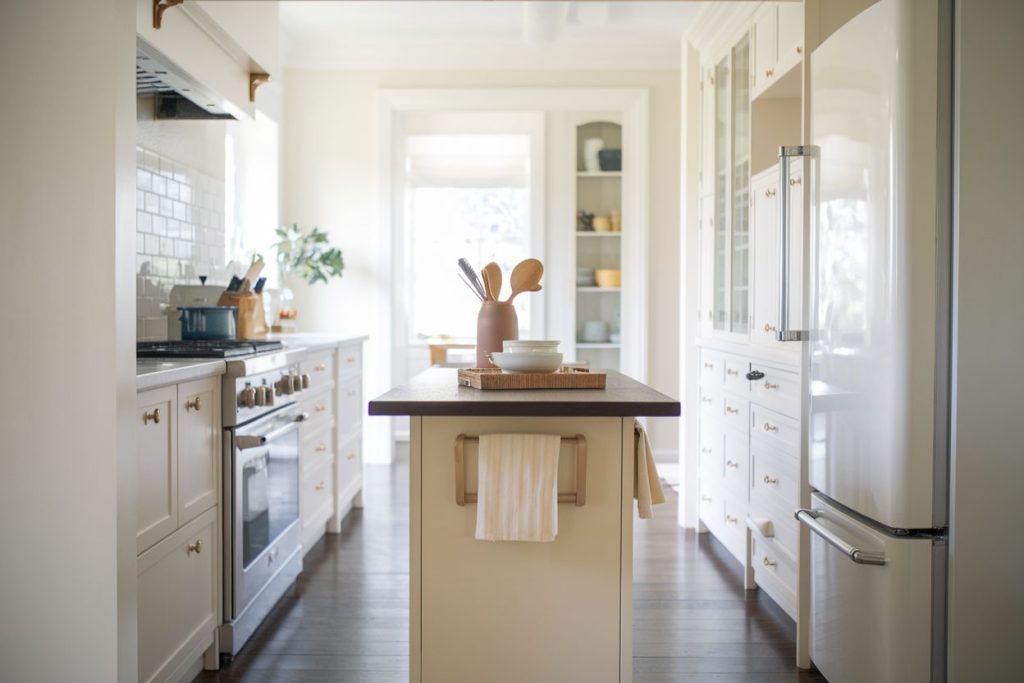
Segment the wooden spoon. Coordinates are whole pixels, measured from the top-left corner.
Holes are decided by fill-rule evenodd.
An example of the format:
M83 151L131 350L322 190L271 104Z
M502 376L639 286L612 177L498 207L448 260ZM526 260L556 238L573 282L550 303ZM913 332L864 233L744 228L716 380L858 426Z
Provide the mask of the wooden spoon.
M498 302L502 285L502 273L500 267L494 261L486 265L482 271L482 275L489 299Z
M533 291L535 287L539 287L544 269L543 265L538 259L526 259L515 266L511 276L511 282L512 292L508 300L510 303L520 292Z

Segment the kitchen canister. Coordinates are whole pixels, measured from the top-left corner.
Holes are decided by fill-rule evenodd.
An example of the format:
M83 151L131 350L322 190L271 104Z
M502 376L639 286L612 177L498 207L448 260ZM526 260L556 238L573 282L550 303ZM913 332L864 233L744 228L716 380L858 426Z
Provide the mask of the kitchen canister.
M481 306L477 322L476 367L481 368L491 368L496 367L487 359L491 353L503 351L503 343L507 340L518 340L518 317L514 307L510 302L490 301L484 301Z
M583 323L582 338L585 343L604 343L609 341L609 326L607 322L599 320L587 321Z
M597 172L601 171L600 154L604 147L604 141L600 138L589 138L584 141L583 146L583 159L586 172Z

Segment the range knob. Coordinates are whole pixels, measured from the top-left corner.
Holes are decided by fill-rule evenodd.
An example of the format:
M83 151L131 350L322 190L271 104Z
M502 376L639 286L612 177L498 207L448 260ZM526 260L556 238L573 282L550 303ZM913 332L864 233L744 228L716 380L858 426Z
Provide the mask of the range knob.
M280 393L287 395L293 393L293 386L292 379L290 375L283 375L278 383Z
M301 385L303 390L310 389L311 379L309 374L301 374Z
M299 392L303 389L301 378L298 374L290 374L290 380L292 392Z
M247 385L238 395L238 405L241 407L252 407L256 405L256 388Z
M263 399L264 401L263 405L268 406L274 406L274 397L275 393L273 388L269 386L263 386L260 390L263 395Z
M255 387L254 390L254 402L256 406L261 406L261 407L266 405L266 396L265 387Z

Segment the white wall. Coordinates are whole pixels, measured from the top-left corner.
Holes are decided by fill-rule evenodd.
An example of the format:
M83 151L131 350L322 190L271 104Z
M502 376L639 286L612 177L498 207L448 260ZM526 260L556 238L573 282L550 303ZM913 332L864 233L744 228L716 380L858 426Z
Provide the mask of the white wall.
M1021 437L1022 350L1024 346L1024 227L1021 216L1020 190L1024 185L1024 139L1020 127L1024 98L1019 70L1024 61L1024 47L1019 34L1024 24L1024 4L1016 0L991 0L987 2L958 2L958 169L956 221L956 311L953 414L953 451L950 555L949 680L953 682L1024 680L1024 662L1018 650L1024 629L1024 602L1021 488L1024 477L1024 442Z
M624 87L644 87L650 90L649 289L649 381L654 387L674 396L678 394L679 194L679 72L674 70L626 71L421 71L391 72L288 70L285 81L282 145L282 220L325 229L344 253L347 268L343 279L326 286L296 287L300 329L378 334L377 292L389 283L381 281L379 265L387 256L378 253L380 203L379 180L380 167L376 93L383 88ZM674 461L679 431L675 419L651 420L651 435L656 449L669 451ZM368 377L373 375L372 364L387 362L389 349L379 347L373 338L367 346ZM367 385L370 397L388 388Z
M131 0L51 1L8 0L0 4L0 82L3 88L0 167L0 291L4 292L5 333L0 342L6 390L0 393L0 547L4 548L0 574L0 679L15 681L128 681L136 677L134 507L134 383L134 83L133 72L135 3Z

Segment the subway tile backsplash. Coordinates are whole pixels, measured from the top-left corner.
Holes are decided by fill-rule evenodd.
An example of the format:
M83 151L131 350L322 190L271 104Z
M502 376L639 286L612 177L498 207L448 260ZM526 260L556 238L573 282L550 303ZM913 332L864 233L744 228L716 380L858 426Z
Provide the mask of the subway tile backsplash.
M225 197L225 182L142 147L137 147L137 213L136 236L137 340L159 340L168 338L167 317L165 313L171 287L176 284L199 284L198 276L207 275L211 284L226 282Z

